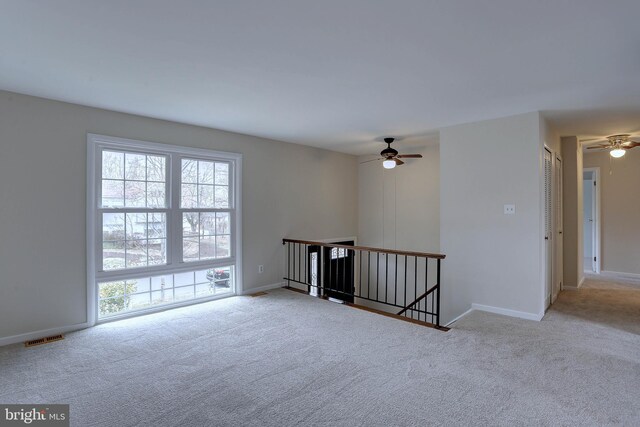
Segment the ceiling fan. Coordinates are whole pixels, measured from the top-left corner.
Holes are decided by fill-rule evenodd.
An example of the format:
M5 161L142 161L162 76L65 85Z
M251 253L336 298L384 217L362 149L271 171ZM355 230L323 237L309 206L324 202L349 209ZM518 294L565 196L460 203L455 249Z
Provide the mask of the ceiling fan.
M387 169L392 169L396 166L404 165L404 162L400 159L405 158L420 158L424 157L420 154L399 154L397 150L393 149L390 145L395 139L391 137L385 137L384 142L389 145L379 153L382 157L362 162L360 164L376 161L383 160L383 167Z
M611 156L615 158L619 158L625 155L626 151L632 148L640 146L640 142L632 141L629 134L619 134L617 135L612 135L607 137L607 142L603 144L600 144L587 147L587 149L608 149Z

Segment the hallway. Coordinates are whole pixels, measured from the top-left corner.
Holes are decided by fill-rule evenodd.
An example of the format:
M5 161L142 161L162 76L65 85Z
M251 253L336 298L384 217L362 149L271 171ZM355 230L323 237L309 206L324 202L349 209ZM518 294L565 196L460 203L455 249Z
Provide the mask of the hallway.
M562 291L557 299L545 316L544 320L561 321L572 323L577 321L584 322L584 330L594 328L594 332L602 327L613 328L640 336L640 285L628 282L617 281L589 276L578 290L568 290Z

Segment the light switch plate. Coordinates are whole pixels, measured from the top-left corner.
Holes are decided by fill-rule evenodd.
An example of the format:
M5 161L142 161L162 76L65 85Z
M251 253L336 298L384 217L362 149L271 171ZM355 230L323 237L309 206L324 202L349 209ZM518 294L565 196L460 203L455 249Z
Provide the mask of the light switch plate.
M507 215L514 215L516 212L516 208L515 204L505 204L504 207L504 214Z

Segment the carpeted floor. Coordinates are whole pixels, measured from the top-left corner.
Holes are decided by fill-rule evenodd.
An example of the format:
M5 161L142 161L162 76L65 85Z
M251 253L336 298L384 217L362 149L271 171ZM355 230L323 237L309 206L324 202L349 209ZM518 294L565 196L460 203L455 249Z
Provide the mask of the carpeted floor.
M276 290L261 298L239 297L103 325L68 335L64 341L27 349L17 345L0 348L0 403L70 403L72 426L244 426L332 425L349 426L501 425L506 426L532 425L567 426L640 425L640 291L587 289L563 292L541 323L474 311L445 333L284 290Z

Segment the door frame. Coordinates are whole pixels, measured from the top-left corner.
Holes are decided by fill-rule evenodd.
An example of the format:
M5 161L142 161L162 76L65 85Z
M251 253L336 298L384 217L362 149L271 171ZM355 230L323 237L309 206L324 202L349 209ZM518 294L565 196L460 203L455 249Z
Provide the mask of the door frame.
M552 301L553 287L555 270L554 259L555 254L554 247L555 242L554 229L555 231L554 222L554 161L555 155L552 149L545 144L542 153L542 176L543 186L542 197L543 203L542 207L543 241L542 252L544 261L543 266L543 293L544 297L543 302L543 312L547 310L550 306ZM547 181L547 158L547 154L549 157L549 181ZM548 210L549 217L546 216Z
M595 274L601 274L601 255L600 251L601 243L600 241L601 237L601 200L600 189L602 186L600 180L600 167L590 167L588 168L583 168L583 172L592 172L595 185L594 193L592 199L592 212L593 216L592 239L592 252L594 255L596 260L592 262L592 272Z

